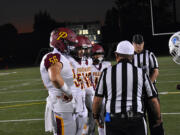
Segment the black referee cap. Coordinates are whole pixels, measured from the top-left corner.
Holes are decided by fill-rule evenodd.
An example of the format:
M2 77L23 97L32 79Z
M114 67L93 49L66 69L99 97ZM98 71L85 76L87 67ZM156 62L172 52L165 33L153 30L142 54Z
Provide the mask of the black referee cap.
M144 42L143 36L139 34L134 34L136 35L133 35L132 43L133 42L137 44L142 44L140 43Z

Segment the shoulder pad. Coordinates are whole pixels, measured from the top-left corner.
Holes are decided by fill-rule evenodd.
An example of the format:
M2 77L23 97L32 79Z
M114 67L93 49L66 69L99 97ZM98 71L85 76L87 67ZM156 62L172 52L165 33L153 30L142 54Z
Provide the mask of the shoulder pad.
M58 62L60 62L60 56L61 58L60 54L56 53L49 53L46 57L44 61L44 65L46 68L47 69L52 65L53 65Z

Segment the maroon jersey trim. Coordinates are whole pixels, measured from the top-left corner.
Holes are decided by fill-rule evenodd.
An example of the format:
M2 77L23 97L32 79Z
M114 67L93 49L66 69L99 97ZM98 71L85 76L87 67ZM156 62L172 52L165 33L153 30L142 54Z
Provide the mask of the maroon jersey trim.
M54 53L51 53L47 55L44 61L44 65L47 70L48 70L48 68L52 65L53 65L58 62L60 62L60 54L56 53L52 54Z

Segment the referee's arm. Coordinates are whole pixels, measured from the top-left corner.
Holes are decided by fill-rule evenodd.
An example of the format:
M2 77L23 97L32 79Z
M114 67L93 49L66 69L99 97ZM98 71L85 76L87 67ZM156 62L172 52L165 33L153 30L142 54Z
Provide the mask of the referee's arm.
M104 83L105 72L103 71L100 78L96 89L95 96L94 96L92 108L94 119L96 119L97 124L99 124L99 120L98 122L100 115L100 111L102 103L102 102L104 95L104 88L103 90L104 85L105 81Z
M150 79L152 83L156 80L159 74L159 69L158 62L154 54L154 53L151 52L150 55L150 59L151 69L149 69L153 71L152 72L150 75Z
M154 117L155 117L156 121L156 125L153 126L159 126L162 122L160 109L160 105L157 97L157 93L148 76L147 75L146 73L145 75L145 89L148 97L148 101L149 105Z

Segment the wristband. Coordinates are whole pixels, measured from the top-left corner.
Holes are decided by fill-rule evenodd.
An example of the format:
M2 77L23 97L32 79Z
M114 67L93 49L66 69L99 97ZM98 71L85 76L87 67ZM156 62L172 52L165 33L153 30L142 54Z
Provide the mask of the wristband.
M66 83L64 81L64 84L60 89L66 94L70 96L71 94L72 96L72 94Z

